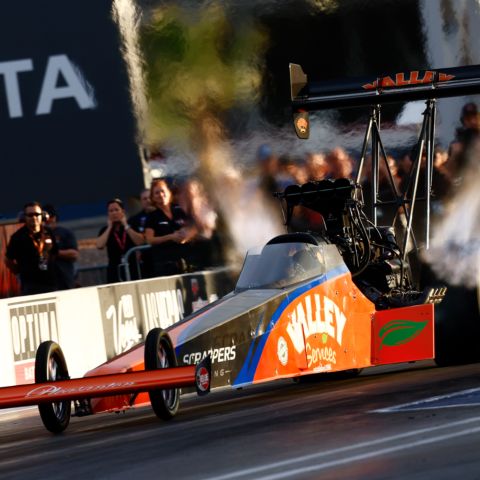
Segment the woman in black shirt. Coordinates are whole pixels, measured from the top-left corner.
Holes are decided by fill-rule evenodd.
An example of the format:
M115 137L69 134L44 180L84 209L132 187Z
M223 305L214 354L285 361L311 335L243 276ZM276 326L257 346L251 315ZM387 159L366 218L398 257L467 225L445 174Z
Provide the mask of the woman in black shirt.
M186 213L177 205L173 203L173 195L165 179L156 179L151 186L151 200L155 210L149 214L146 222L145 235L146 242L153 246L152 252L154 273L159 276L180 274L186 271L188 258L188 242L195 236L196 231Z
M125 209L123 203L120 199L116 198L111 200L107 203L108 221L107 226L102 227L96 240L96 245L98 249L103 249L106 245L108 258L107 279L107 283L112 283L124 280L119 277L118 266L121 262L122 257L128 250L136 245L140 245L144 243L144 236L128 226Z

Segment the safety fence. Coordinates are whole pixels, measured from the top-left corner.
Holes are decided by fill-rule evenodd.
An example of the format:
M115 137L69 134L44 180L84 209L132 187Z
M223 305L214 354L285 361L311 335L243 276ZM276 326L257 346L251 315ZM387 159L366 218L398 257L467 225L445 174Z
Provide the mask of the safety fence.
M65 355L71 377L82 377L86 372L116 355L123 353L143 340L150 329L157 327L165 328L181 320L194 311L224 295L233 289L237 273L225 267L212 270L167 277L163 277L61 291L38 295L0 299L0 386L34 382L34 360L37 347L44 340L54 340L60 344Z

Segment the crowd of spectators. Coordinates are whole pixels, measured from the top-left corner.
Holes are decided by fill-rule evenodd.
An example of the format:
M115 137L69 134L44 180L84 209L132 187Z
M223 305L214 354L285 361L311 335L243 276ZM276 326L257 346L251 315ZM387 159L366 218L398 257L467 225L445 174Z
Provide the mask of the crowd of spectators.
M98 233L96 244L98 249L106 248L108 259L107 282L115 282L126 280L119 267L126 253L133 247L144 246L130 257L129 277L133 279L176 274L199 270L222 264L222 241L229 235L219 226L225 223L200 179L192 177L187 179L163 178L154 180L150 187L140 192L140 211L128 217L122 200L115 198L106 203L107 222ZM22 214L25 225L12 236L6 255L6 265L19 276L22 286L22 293L36 293L74 287L74 264L78 257L78 248L73 233L57 225L58 216L53 206L42 206L34 201L25 205ZM302 156L278 155L270 144L262 144L256 152L255 172L251 172L254 188L271 198L273 193L283 191L287 185L341 178L356 179L358 165L341 145L324 151L310 152ZM432 202L434 215L441 215L443 203L459 183L470 144L480 141L480 118L475 103L468 103L463 108L455 138L448 147L435 146L432 176ZM387 203L377 208L378 222L384 225L392 225L399 212L398 198L411 196L412 183L409 179L418 151L380 158L378 177L378 199ZM314 230L321 227L323 221L319 214L299 208L292 224L293 228ZM366 212L371 208L371 159L366 157L360 180ZM420 161L419 188L426 183L426 154L425 149Z

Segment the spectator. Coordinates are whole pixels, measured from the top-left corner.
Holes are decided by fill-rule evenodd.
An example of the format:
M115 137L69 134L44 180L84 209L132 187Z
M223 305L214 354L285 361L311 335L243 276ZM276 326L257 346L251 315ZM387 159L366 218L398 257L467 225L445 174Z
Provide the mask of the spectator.
M309 181L320 181L326 178L329 172L329 167L324 154L320 152L315 153L309 152L306 156L306 162L308 177Z
M287 155L282 155L279 159L279 163L278 184L279 191L283 191L286 187L294 183L295 183L293 176L293 172L295 168L294 161L291 156Z
M309 178L308 175L308 171L306 161L302 158L294 157L286 155L281 156L279 161L280 167L278 179L278 191L283 191L288 185L295 184L301 185L307 182Z
M449 161L447 152L440 145L436 145L433 154L434 154L431 177L432 183L432 193L434 202L444 199L448 194L452 185L451 174L447 165ZM423 148L417 190L417 195L422 196L427 179L425 174L426 170L426 163L427 153L425 148ZM413 184L414 178L410 179L410 184L409 191L406 192L409 180L409 174L403 174L400 183L402 192L407 194L408 198L413 194ZM412 165L410 165L409 173L415 174L411 171ZM416 153L411 157L416 157ZM405 157L410 158L407 154ZM408 163L405 160L405 165Z
M269 144L263 144L257 149L256 159L259 170L259 181L258 185L260 189L269 196L279 190L277 179L277 176L279 172L279 163L278 158L274 153Z
M57 224L58 219L58 215L54 206L49 204L44 206L46 224L51 230L55 238L57 244L58 252L54 264L56 280L56 286L57 290L70 289L76 287L75 278L75 264L79 255L77 241L73 232Z
M218 216L212 207L204 189L202 184L197 179L189 179L183 184L180 192L179 203L181 207L193 221L197 232L192 242L191 254L189 260L194 269L199 269L211 266L219 261L219 255L221 248L216 229Z
M446 149L439 145L434 147L434 153L432 177L432 193L434 197L433 202L441 202L446 199L449 194L452 187L452 179L448 164L449 160L448 153Z
M144 189L140 194L140 198L141 210L137 213L128 219L128 223L135 231L144 235L146 222L149 213L151 213L155 209L152 205L150 195L150 189Z
M44 225L41 205L37 202L31 202L24 205L23 214L25 225L15 232L10 239L6 253L6 265L13 273L19 275L21 286L21 295L27 295L54 291L56 287L53 261L57 253L57 247L54 236L49 228Z
M173 275L183 273L188 269L187 261L188 255L188 244L195 236L197 232L192 221L181 207L173 202L173 195L166 179L157 179L152 182L151 189L151 200L155 210L149 214L146 224L145 237L148 244L152 245L153 269L155 275Z
M353 168L353 162L351 158L347 153L342 147L336 147L328 153L326 157L326 161L328 166L329 172L329 178L333 179L344 178L352 178Z
M448 151L440 145L436 145L434 149L434 155L433 164L435 168L441 171L448 169L448 162L449 158L448 155Z
M141 210L137 213L128 219L128 224L137 232L144 235L146 223L148 216L154 209L151 202L150 193L150 189L143 189L140 194L140 198ZM152 266L153 262L151 252L149 249L136 253L136 259L140 266L140 272L141 278L149 278L153 276ZM132 278L136 279L138 276L136 268L132 273Z
M462 109L460 118L461 126L456 131L455 140L450 144L449 151L449 161L451 174L454 176L458 176L465 166L464 163L465 157L464 153L480 136L480 117L476 103L471 102L465 104Z
M412 159L409 152L407 152L400 157L397 163L397 168L398 176L400 180L400 185L405 184L406 179L410 174L411 169L413 164Z
M382 156L379 160L378 167L378 176L377 197L378 201L377 210L377 220L380 225L393 225L398 211L399 205L396 203L395 190L400 194L400 186L401 180L396 161L393 156L387 155L387 164ZM365 206L365 212L370 213L372 209L371 200L372 190L371 186L372 174L372 159L370 155L366 161L363 173L362 189ZM388 170L390 170L394 185L391 184L390 177Z
M308 170L306 162L303 158L294 158L292 167L290 171L293 179L293 183L300 185L306 184L309 178L308 175Z
M136 245L144 243L144 237L133 229L127 222L126 213L123 203L120 199L116 198L111 200L107 203L107 208L108 216L107 225L100 230L96 241L96 245L99 250L107 247L108 262L107 275L107 283L113 283L124 280L119 275L118 267L121 263L122 257L127 251ZM134 273L133 263L131 258L130 269Z

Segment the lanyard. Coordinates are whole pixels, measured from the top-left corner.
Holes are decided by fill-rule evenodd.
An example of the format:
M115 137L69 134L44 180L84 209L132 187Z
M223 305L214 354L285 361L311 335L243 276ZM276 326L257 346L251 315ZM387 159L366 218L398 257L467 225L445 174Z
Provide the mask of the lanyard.
M121 240L117 232L118 231L114 231L114 237L122 253L124 252L126 244L127 237L127 233L124 229Z
M35 247L40 257L44 254L43 253L45 245L45 235L43 231L40 234L39 238L37 239L34 233L30 232L30 236Z

